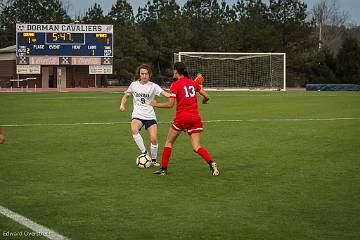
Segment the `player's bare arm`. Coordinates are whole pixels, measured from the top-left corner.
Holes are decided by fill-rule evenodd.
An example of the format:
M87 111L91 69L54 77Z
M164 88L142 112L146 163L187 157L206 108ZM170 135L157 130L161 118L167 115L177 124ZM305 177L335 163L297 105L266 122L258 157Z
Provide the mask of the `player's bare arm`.
M205 104L210 100L210 98L208 94L207 95L207 91L206 93L202 88L199 92L199 93L203 98L202 103Z
M155 99L151 101L150 105L154 107L161 108L171 108L173 107L175 102L175 98L169 98L168 102L162 103L158 103Z
M120 111L123 112L125 111L125 106L127 99L129 96L126 92L122 98L120 107Z
M172 95L171 94L165 91L163 91L162 90L161 95L168 98Z

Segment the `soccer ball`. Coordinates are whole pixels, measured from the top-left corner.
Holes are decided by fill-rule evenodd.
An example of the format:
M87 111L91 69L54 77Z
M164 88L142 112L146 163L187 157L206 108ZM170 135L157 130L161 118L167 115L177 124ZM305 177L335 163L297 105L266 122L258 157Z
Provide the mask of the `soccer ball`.
M136 166L137 164L138 168L142 168L141 169L147 168L151 166L151 160L150 156L149 156L146 154L140 154L136 159Z

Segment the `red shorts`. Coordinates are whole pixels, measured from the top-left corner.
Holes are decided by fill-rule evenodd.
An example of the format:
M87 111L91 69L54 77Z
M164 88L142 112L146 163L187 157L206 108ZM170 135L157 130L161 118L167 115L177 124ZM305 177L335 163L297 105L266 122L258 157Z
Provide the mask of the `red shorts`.
M198 115L181 114L176 116L171 126L174 130L179 131L187 131L187 132L189 135L193 133L203 132L203 125L200 116Z

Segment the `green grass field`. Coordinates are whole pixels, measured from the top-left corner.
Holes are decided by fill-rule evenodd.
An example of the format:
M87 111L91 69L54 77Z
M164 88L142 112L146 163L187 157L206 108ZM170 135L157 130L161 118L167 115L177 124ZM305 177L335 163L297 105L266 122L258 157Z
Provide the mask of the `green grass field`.
M128 101L126 113L118 111L121 93L0 93L0 124L6 135L6 143L0 146L0 206L10 209L71 239L271 239L276 240L305 239L360 239L360 94L355 92L210 92L211 100L209 105L199 105L206 131L202 136L202 145L208 149L220 166L221 176L211 177L208 167L199 156L192 151L188 137L185 133L177 140L169 166L168 176L152 176L153 168L142 170L136 168L135 159L139 152L131 137L129 121L132 109L132 100ZM174 110L158 109L160 156ZM0 214L0 239L19 239L4 236L4 232L29 231L24 227ZM143 138L148 142L147 131L142 131ZM37 236L28 239L45 239Z

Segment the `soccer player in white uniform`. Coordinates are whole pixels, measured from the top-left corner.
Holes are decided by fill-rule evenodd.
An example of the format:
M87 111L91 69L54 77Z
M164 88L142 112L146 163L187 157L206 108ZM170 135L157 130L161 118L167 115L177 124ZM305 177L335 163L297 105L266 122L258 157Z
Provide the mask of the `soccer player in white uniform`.
M157 121L155 112L153 108L150 104L155 97L155 95L160 96L170 97L170 94L165 91L158 85L150 81L151 76L152 72L150 67L145 64L141 64L137 69L137 73L140 77L140 79L131 83L121 100L120 111L123 112L125 111L125 104L128 98L131 94L133 97L133 108L131 126L131 130L133 138L138 147L142 153L147 153L146 147L145 147L143 139L139 132L144 125L146 130L148 130L150 138L150 152L153 166L160 166L160 164L156 161L157 157L158 148L157 133Z

